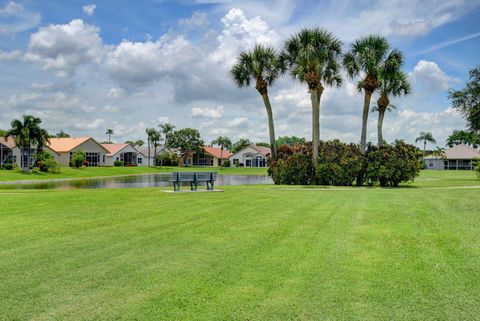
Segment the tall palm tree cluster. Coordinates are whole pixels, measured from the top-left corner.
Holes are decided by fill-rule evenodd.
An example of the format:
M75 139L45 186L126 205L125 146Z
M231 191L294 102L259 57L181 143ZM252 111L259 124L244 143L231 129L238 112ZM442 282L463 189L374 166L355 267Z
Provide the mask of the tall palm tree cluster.
M145 130L147 135L148 159L148 166L150 166L150 160L151 156L150 152L152 146L154 149L154 162L155 162L154 166L156 166L157 158L157 148L161 145L162 135L163 133L164 139L163 150L160 162L160 166L163 166L163 163L166 150L169 146L169 139L173 132L175 128L175 126L169 123L159 124L160 130L156 130L155 128L148 128Z
M320 102L325 86L340 87L342 83L342 66L349 78L357 80L357 89L364 94L360 148L364 152L366 148L367 126L371 100L374 93L379 95L374 111L378 111L378 145L384 144L382 128L385 112L395 108L390 103L390 97L409 94L412 89L406 75L402 70L404 61L402 52L396 49L391 50L387 40L381 36L371 35L359 38L350 45L347 51L343 53L343 43L334 34L323 28L310 28L301 30L286 41L282 50L278 51L273 47L256 44L252 51L242 52L231 70L231 76L238 87L247 87L254 83L256 89L261 96L267 112L269 133L272 158L276 158L276 149L273 113L268 94L269 87L273 86L281 75L287 73L293 78L307 85L312 108L312 152L314 162L318 157L318 151L320 139Z

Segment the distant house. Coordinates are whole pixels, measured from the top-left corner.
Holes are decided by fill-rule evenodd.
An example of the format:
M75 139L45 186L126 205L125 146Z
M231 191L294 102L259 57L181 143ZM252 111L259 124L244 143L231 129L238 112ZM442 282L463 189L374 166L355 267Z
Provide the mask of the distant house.
M186 160L187 162L185 164L185 156L183 159L183 165L192 166L208 166L217 167L222 165L224 161L228 160L232 153L224 149L222 153L221 148L211 147L203 147L201 151L189 154Z
M143 166L143 157L141 156L139 157L140 152L132 146L128 144L102 144L102 146L110 152L106 155L106 159L105 166L114 166L114 161L119 161L123 162L125 166Z
M25 168L27 164L28 160L27 155L28 151L24 151L25 154L23 156L19 147L17 146L13 137L9 137L5 138L0 136L0 165L7 164L15 164L19 166L23 164ZM30 162L33 163L35 158L36 152L36 146L32 146L30 150ZM45 150L51 153L55 157L59 156L56 152L47 146L46 145Z
M239 166L250 167L267 167L267 159L271 153L271 149L268 147L250 145L241 150L234 154L229 157L230 161L230 166L238 166L235 164L239 164Z
M53 156L58 163L63 166L68 166L74 152L81 149L85 154L86 161L88 161L88 166L94 167L99 166L104 166L106 163L106 155L110 152L93 138L89 137L80 137L76 138L50 138L49 141L48 148L55 152Z
M445 150L443 157L431 155L424 157L425 165L427 169L456 170L472 170L475 166L472 160L480 159L480 152L473 148L466 145L461 144Z
M140 147L136 147L134 148L138 151L137 158L137 165L140 166L147 166L149 165L148 158L148 147L146 146L142 146ZM150 165L153 166L155 165L154 148L150 148ZM157 155L161 155L161 153L158 148L157 151Z

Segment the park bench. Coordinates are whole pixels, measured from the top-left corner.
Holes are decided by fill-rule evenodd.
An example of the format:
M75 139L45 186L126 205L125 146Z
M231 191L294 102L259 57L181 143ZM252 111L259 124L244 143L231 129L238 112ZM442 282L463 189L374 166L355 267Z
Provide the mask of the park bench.
M182 182L186 182L190 183L190 187L191 191L195 191L200 183L205 182L207 186L207 190L213 190L214 186L214 182L216 181L217 177L217 172L176 172L172 173L169 181L173 183L174 191L180 191L180 185Z

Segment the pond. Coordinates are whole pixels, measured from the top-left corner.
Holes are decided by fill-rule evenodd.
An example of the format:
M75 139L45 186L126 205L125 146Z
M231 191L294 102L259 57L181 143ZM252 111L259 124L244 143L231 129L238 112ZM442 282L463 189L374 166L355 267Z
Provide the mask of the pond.
M7 184L1 184L0 189L85 189L108 188L134 188L157 187L173 187L172 183L169 182L170 174L146 174L144 175L136 175L116 177L92 178L65 180L57 180L39 181L23 183ZM262 175L218 175L215 186L230 185L268 184L274 183L269 176ZM189 182L181 185L184 186L189 186ZM201 186L205 185L204 182Z

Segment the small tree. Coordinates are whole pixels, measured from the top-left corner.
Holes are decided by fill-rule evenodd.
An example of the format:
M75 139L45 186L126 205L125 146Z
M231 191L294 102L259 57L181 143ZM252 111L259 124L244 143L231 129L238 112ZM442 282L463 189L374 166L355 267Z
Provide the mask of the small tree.
M78 168L82 167L85 160L85 153L82 151L84 150L78 150L74 152L71 159L71 163L74 168Z
M423 150L423 154L425 157L426 146L427 142L429 142L435 144L436 144L436 140L434 138L432 133L430 132L420 132L419 136L415 139L415 141L416 143L422 141L423 141L424 146Z
M170 138L170 146L180 149L182 153L184 160L184 164L188 165L188 154L192 152L200 152L204 144L203 140L201 139L199 131L197 129L189 128L185 128L174 132Z
M230 151L234 154L243 149L253 144L252 143L250 140L243 138L241 138L236 142L232 144L232 147Z
M111 143L111 135L115 134L114 133L113 129L110 129L110 128L106 130L105 134L108 135L108 142Z
M218 138L212 141L212 145L216 145L220 146L221 150L220 164L218 165L222 165L223 155L223 150L226 149L228 150L231 149L232 145L232 143L229 137L227 137L219 136Z

